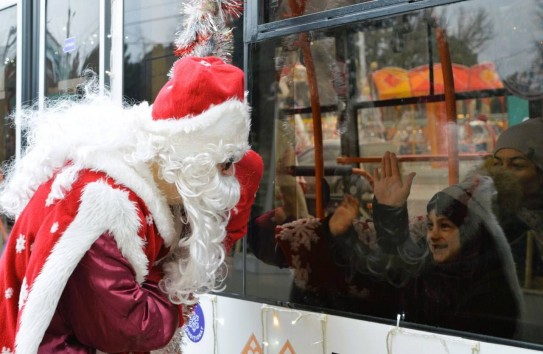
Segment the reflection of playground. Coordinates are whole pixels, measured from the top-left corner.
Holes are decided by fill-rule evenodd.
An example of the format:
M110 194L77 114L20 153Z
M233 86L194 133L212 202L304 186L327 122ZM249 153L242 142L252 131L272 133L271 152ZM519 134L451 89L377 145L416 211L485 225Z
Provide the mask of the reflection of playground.
M441 63L432 66L424 65L408 70L396 67L385 67L372 72L371 77L379 100L392 100L420 98L420 102L393 107L382 107L384 122L387 128L387 137L399 146L399 152L403 154L445 153L447 149L445 131L445 125L447 120L444 101L431 99L444 94L445 85ZM492 63L486 62L469 67L452 63L452 71L455 93L468 95L466 99L458 100L456 104L457 115L455 118L461 130L460 151L492 151L496 123L504 128L505 99L502 95L503 85ZM478 145L477 149L471 150L471 145ZM483 135L479 134L484 127ZM486 91L481 95L476 93ZM486 124L481 124L483 119Z

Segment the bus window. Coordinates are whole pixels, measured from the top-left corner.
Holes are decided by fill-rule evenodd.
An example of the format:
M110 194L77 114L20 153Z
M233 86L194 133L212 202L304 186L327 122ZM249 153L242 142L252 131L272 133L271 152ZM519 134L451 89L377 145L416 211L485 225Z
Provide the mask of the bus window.
M77 86L84 80L81 75L86 68L98 73L99 69L99 4L91 2L70 2L62 0L47 1L46 8L45 63L46 71L45 96L52 97L68 93L76 93Z
M15 155L15 129L10 116L14 111L15 107L16 93L16 68L17 54L16 50L17 38L16 6L12 6L4 9L0 9L0 41L3 55L0 62L0 117L3 118L0 127L0 162L4 164L9 162ZM9 232L9 226L6 219L0 215L0 254ZM0 173L0 182L4 176Z
M507 15L513 10L509 1L474 0L429 8L375 20L368 20L256 42L251 45L250 82L253 110L254 148L264 157L266 173L256 203L247 242L249 246L246 291L248 296L286 301L295 306L344 311L354 314L390 318L406 311L406 321L428 326L540 343L543 294L540 239L543 205L526 203L531 196L518 189L518 177L494 156L500 136L523 121L527 110L531 119L541 116L543 91L542 61L538 45L543 36L543 27L535 9L543 10L539 2L527 1L515 7L515 17ZM386 151L395 153L401 173L417 172L402 214L384 213L374 198L375 171ZM485 217L471 217L479 222L477 232L468 234L478 247L466 242L466 219L448 216L458 224L442 223L428 202L441 191L448 193L454 186L472 183L475 175L480 183L464 189L464 198L485 199ZM431 243L432 229L456 226L458 248L474 258L438 257L453 245ZM408 223L391 235L409 234L410 246L383 237L379 227L396 227L404 221ZM486 270L489 264L501 271L492 278ZM468 214L475 212L468 202L458 206ZM503 331L491 329L493 320L504 324ZM542 153L538 152L526 160L533 164ZM538 150L543 134L532 142ZM533 193L542 193L542 184L537 184ZM543 172L533 167L536 180ZM527 309L525 318L519 314L523 306ZM486 193L475 194L484 184ZM429 300L417 302L417 295Z

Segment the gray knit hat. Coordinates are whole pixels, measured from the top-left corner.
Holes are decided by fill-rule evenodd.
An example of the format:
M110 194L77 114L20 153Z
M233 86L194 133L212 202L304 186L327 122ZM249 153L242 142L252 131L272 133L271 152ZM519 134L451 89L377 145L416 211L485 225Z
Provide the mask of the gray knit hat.
M519 151L524 154L543 172L543 118L532 118L534 119L529 119L517 125L512 126L503 132L499 137L496 143L495 153L504 148L511 148Z

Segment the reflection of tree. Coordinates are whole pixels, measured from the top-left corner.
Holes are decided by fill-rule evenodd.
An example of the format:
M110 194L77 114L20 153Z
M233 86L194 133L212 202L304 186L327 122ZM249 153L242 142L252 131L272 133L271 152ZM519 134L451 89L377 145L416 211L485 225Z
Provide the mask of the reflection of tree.
M522 52L517 54L522 55L524 61L523 65L516 65L513 73L506 76L503 80L506 87L516 95L530 100L539 99L543 96L543 45L540 38L533 39L533 45ZM532 2L534 8L534 12L539 24L543 23L543 2ZM503 64L509 67L514 67L511 65ZM529 23L524 25L529 28ZM537 109L541 112L541 107ZM537 112L536 115L542 114ZM535 110L535 107L530 108Z
M4 62L0 64L4 72L4 81L0 87L3 87L4 93L4 97L0 99L0 116L3 118L0 127L0 162L6 161L12 158L15 152L15 131L9 116L15 107L16 91L16 54L17 32L15 26L11 26L6 39L6 43L1 58Z
M468 11L464 8L460 7L456 16L456 24L453 26L448 26L444 23L440 23L441 27L447 30L447 38L451 55L451 59L453 63L459 63L470 66L478 63L477 56L478 52L484 47L485 43L494 37L493 24L484 8L480 8L476 11ZM447 18L445 11L441 16L441 19Z
M435 44L434 27L436 22L433 10L427 10L383 20L361 30L365 32L366 51L368 63L378 63L379 67L394 66L408 69L427 64L431 61L438 63L439 59ZM481 8L475 11L468 11L460 7L457 14L453 17L447 15L446 11L442 11L439 17L438 22L441 27L447 30L447 37L451 54L451 58L454 63L470 66L478 62L477 57L478 53L488 40L493 37L493 26L485 9ZM445 22L454 18L455 22ZM432 56L430 61L430 52Z
M94 44L90 51L83 49L79 43L75 52L64 52L64 42L55 37L55 36L46 25L45 42L45 46L46 86L47 90L46 95L57 94L59 82L75 78L80 78L83 69L91 69L96 72L98 71L99 55L99 49L98 42ZM71 27L77 12L72 10L69 4L66 23L66 39L74 35L71 31ZM79 39L84 38L82 34L92 33L92 30L81 31ZM69 91L75 90L75 86L69 87ZM95 30L99 29L96 25Z

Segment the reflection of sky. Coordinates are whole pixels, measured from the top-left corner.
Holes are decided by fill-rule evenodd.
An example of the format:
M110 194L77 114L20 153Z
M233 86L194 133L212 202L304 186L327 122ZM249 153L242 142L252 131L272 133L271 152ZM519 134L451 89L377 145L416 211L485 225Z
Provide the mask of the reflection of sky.
M65 39L75 37L76 41L76 51L72 53L75 57L75 53L79 50L81 59L80 65L82 65L86 57L98 46L99 40L99 7L97 2L91 1L50 0L47 1L46 23L47 31L61 47L55 50L54 54L58 56L63 56L62 47ZM70 19L68 19L68 12L69 8L71 11ZM53 43L48 44L53 46Z
M506 77L515 72L528 71L533 61L541 56L534 42L543 40L543 24L537 14L537 0L484 0L479 1L468 1L449 6L446 10L449 26L458 23L454 17L458 15L458 9L463 8L467 14L472 13L477 9L484 8L488 15L488 18L493 25L493 36L481 49L478 56L478 62L491 61L495 63L502 77Z
M0 62L0 66L4 65L6 59L13 60L16 53L16 46L14 40L17 34L13 33L10 34L11 27L16 28L16 6L9 7L11 8L4 9L0 11ZM11 48L5 53L7 45L13 42Z
M129 55L132 63L141 61L145 53L150 51L155 45L160 44L166 47L175 40L177 30L182 18L180 14L180 1L176 0L161 0L152 2L141 0L132 0L125 3L124 43L127 45L125 55Z

